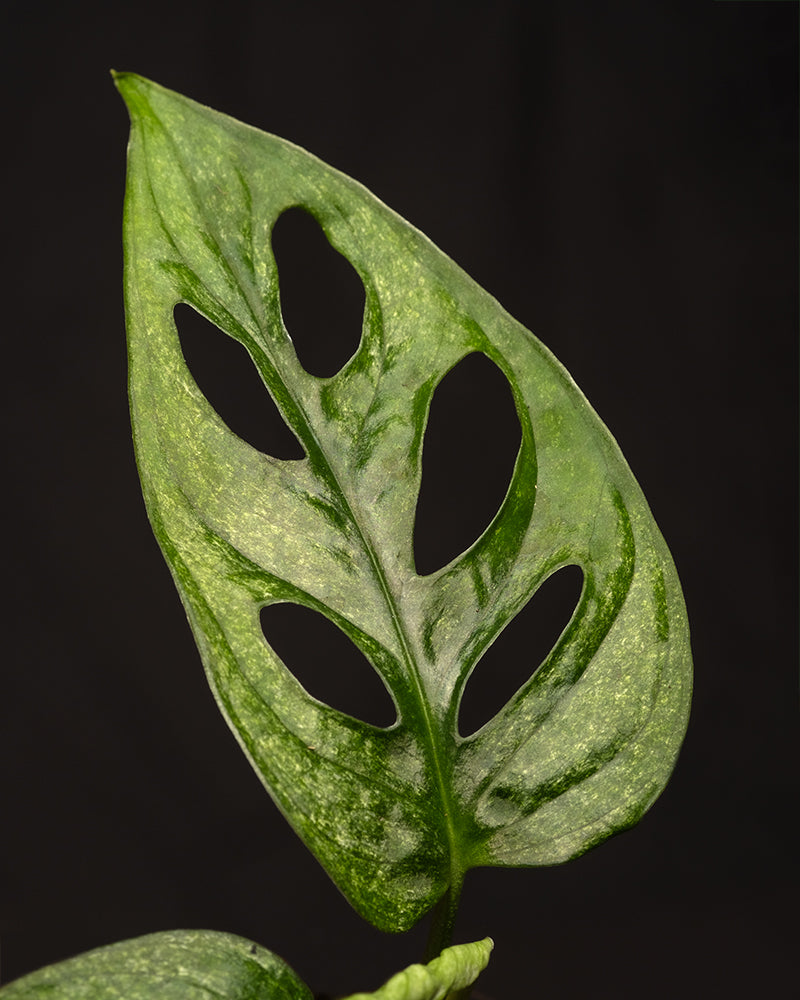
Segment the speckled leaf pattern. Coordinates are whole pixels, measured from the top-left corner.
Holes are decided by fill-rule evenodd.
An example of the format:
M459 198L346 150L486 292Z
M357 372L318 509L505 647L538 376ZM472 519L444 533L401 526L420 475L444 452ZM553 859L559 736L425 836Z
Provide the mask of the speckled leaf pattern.
M441 1000L472 985L488 963L493 946L492 940L487 938L481 941L447 948L436 958L426 965L415 964L398 973L373 993L360 993L350 996L345 1000Z
M358 184L292 144L234 121L132 74L116 76L132 117L125 216L125 280L132 416L137 457L149 517L180 591L217 701L247 755L280 808L357 910L382 929L407 929L474 865L547 865L570 859L636 821L659 794L671 771L685 730L690 696L690 651L683 598L668 550L616 444L564 369L540 342L428 240ZM484 352L508 378L523 433L509 491L496 517L472 547L435 574L416 575L412 539L427 414L433 391L446 373L470 352ZM281 317L279 278L269 237L281 212L299 205L315 217L332 245L349 260L364 282L366 300L360 348L330 380L313 377L301 368ZM383 730L342 714L312 698L265 641L258 622L261 607L286 600L328 616L370 660L398 709L396 724ZM244 346L307 458L288 462L260 453L232 433L200 392L184 362L172 312L178 302L188 303ZM531 678L488 724L467 739L457 733L457 708L464 684L476 661L548 576L569 563L581 566L585 582L576 612L544 663L530 662Z
M7 985L0 992L1 1000L221 1000L313 1000L311 992L279 958L252 942L232 935L209 931L180 930L157 933L107 946L38 970Z

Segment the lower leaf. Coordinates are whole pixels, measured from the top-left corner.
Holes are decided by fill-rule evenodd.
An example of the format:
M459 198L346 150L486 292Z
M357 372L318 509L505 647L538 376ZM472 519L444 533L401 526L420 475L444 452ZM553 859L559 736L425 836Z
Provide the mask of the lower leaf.
M33 972L0 989L1 1000L119 1000L254 1000L312 1000L312 993L281 959L260 946L234 935L204 930L177 930L151 934L100 948Z

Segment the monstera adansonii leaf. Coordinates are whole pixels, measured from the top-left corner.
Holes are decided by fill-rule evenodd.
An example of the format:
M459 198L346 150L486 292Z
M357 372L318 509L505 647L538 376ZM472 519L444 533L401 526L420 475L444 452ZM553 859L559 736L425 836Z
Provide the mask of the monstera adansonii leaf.
M150 520L180 592L218 704L267 790L356 910L382 929L405 930L447 893L454 899L470 867L550 865L570 859L635 822L659 795L671 771L687 724L691 666L685 609L673 562L638 486L610 434L562 367L538 340L428 240L357 183L288 142L249 127L132 74L115 75L132 118L125 214L125 286L135 449ZM434 390L449 370L473 351L485 354L508 379L521 427L521 444L507 494L495 518L473 545L441 570L424 576L415 571L413 536L427 415ZM273 225L290 206L308 211L362 279L366 296L360 345L334 378L317 378L302 368L282 318L279 275L271 245ZM311 697L263 637L260 609L277 602L293 602L325 615L364 653L391 694L398 716L384 729L347 716ZM282 461L260 452L232 432L201 393L185 362L172 313L177 303L187 303L245 348L306 458ZM489 723L468 738L459 734L457 715L464 684L482 654L549 576L566 565L579 565L585 577L578 607L551 652Z
M312 1000L312 993L281 959L253 942L233 935L203 930L180 930L156 933L106 946L43 968L10 983L0 990L2 1000L163 1000L287 1000ZM474 950L480 945L466 946Z

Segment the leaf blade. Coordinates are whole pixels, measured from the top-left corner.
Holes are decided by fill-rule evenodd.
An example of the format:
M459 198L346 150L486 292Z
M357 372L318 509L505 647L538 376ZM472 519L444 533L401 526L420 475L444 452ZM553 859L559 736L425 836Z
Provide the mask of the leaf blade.
M123 996L128 1000L240 1000L312 1000L312 993L277 956L248 940L220 932L179 930L156 933L106 946L43 968L5 985L0 991L3 1000L111 1000Z
M571 857L628 824L652 802L672 769L689 713L690 658L685 610L671 557L618 447L563 368L541 344L424 237L355 183L289 143L256 131L135 76L117 79L132 114L126 218L126 284L132 416L137 455L149 516L183 598L216 698L242 746L276 802L361 914L387 930L410 927L473 864L542 864ZM484 352L508 378L521 426L520 449L507 495L496 517L473 546L435 574L419 578L414 569L412 537L427 411L436 385L467 353ZM300 367L281 318L279 276L270 251L270 232L281 212L302 205L361 276L367 296L360 347L332 379L315 379ZM282 599L304 604L329 616L369 658L394 698L399 722L382 731L336 712L308 696L258 632L259 607ZM308 457L285 463L261 454L232 434L204 399L183 362L171 311L185 300L243 344ZM492 722L465 740L457 734L457 707L468 673L494 638L551 573L568 563L581 566L585 584L578 609L548 658Z

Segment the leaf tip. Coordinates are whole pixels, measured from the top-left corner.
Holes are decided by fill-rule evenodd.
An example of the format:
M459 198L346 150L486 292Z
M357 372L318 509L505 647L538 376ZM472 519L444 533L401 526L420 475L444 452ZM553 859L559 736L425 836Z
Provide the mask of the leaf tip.
M126 71L119 71L113 68L109 70L112 80L112 81L118 90L122 91L125 89L128 79L137 75Z
M110 71L113 82L125 103L132 118L139 112L143 111L146 103L145 92L154 86L149 80L137 74L126 71L118 71L113 69Z

